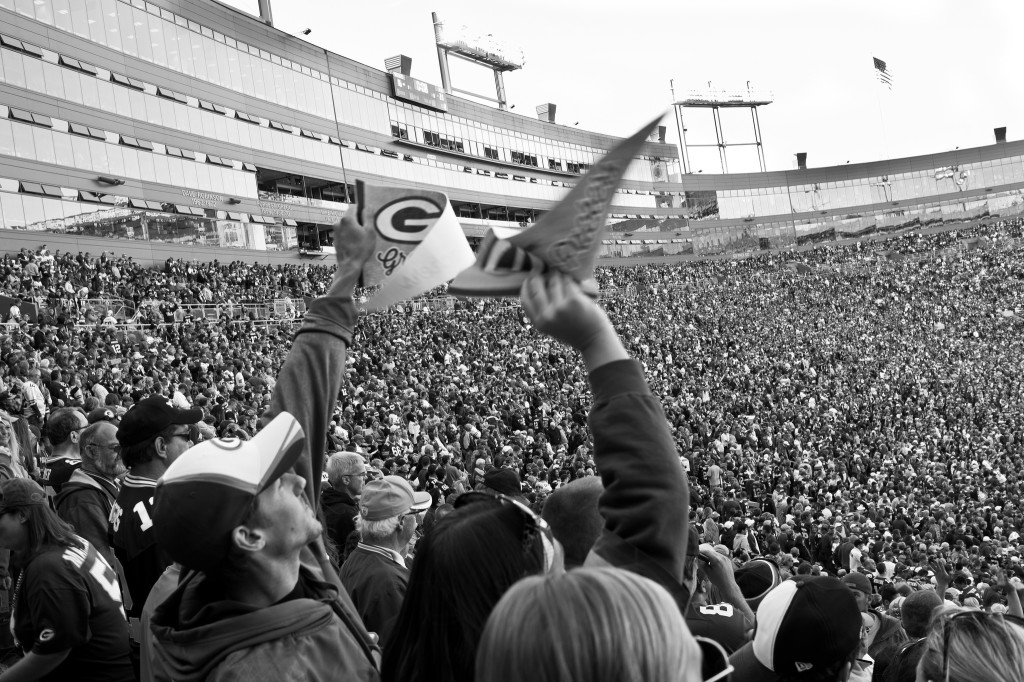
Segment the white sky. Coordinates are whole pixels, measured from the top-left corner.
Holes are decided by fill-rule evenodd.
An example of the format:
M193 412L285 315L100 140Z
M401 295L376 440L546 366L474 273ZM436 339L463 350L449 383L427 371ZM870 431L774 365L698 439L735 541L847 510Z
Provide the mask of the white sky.
M505 75L506 96L517 112L533 117L536 104L556 102L558 123L625 137L670 104L669 80L674 78L677 96L691 88L745 89L748 80L754 89L771 91L775 102L758 110L768 170L795 168L794 152L807 151L809 166L816 167L932 153L993 143L993 127L1008 126L1008 140L1024 139L1024 42L1018 37L1024 25L1024 1L952 0L704 0L615 0L512 0L503 3L474 0L372 0L363 3L322 0L272 0L276 28L295 34L312 27L307 41L380 70L386 57L401 53L412 57L412 76L441 86L430 11L453 26L463 24L524 52L525 68ZM494 86L490 71L451 58L454 86L494 97ZM749 109L722 110L726 142L753 141ZM686 116L688 142L715 142L710 110L693 110ZM758 171L754 147L735 147L727 151L730 172ZM691 150L693 170L721 173L717 149ZM885 60L895 80L891 93L874 78L872 56ZM245 11L257 13L257 0L221 0ZM676 139L674 117L666 116L670 142Z

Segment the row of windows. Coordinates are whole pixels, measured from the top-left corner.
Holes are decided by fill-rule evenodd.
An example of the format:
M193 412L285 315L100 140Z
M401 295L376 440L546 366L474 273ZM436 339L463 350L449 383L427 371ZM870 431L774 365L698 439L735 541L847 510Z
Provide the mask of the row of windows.
M72 168L83 169L116 178L139 178L145 181L181 187L187 187L234 196L256 198L255 174L223 165L226 160L216 157L146 142L143 146L136 138L124 138L114 133L106 133L104 138L72 132L71 123L52 118L52 128L6 119L8 108L0 104L0 141L0 154L14 157ZM91 133L100 131L84 128Z
M0 49L0 82L26 88L28 83L40 84L48 95L96 108L106 108L126 117L238 145L242 147L262 150L291 158L298 158L342 169L343 163L338 147L358 148L354 143L300 129L293 130L284 124L256 117L215 104L177 94L155 85L136 81L139 87L118 87L104 77L110 72L62 68L54 62L64 61L64 56L46 51L42 60L8 49ZM406 161L459 171L464 169L462 165L403 154ZM615 202L625 206L650 206L650 200L624 200ZM388 150L359 146L361 150L386 156ZM518 193L513 190L492 187L485 191ZM551 186L569 186L557 181L546 180ZM630 190L621 190L618 195L630 194Z
M839 182L808 184L785 187L769 187L722 191L718 194L722 218L748 217L835 210L850 207L915 200L931 196L992 187L1024 181L1024 157L1010 157L981 163L967 163L947 167L856 179Z
M266 217L131 199L123 196L94 194L66 188L37 185L0 178L0 227L5 229L39 231L111 238L171 242L190 245L241 248L260 250L284 250L297 246L297 223L282 224Z
M123 53L244 94L332 120L339 93L332 94L332 85L380 102L372 129L386 134L389 118L432 129L449 137L468 139L496 148L577 164L593 163L605 150L505 130L459 117L430 112L399 103L390 97L295 63L251 45L247 45L173 13L140 0L0 0L0 6ZM627 172L626 180L660 181L645 164L633 164Z

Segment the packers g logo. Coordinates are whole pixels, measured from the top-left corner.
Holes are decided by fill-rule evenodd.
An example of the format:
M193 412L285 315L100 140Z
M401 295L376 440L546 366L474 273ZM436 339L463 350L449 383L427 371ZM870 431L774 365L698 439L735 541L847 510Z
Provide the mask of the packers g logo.
M38 642L43 643L48 642L54 638L55 634L54 630L49 628L41 630L38 636Z
M385 205L377 213L375 219L375 228L380 235L389 241L401 243L418 243L422 241L428 229L441 215L442 209L433 202L421 197L400 199Z

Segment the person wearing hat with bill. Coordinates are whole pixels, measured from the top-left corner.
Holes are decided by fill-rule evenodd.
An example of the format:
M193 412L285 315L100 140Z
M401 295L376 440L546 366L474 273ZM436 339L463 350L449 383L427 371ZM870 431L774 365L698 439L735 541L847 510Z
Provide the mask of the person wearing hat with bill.
M179 585L155 610L150 624L154 637L154 679L244 679L248 680L329 679L375 682L379 679L379 650L328 559L314 505L319 499L327 430L345 374L345 360L358 316L352 295L363 265L372 254L376 234L347 215L335 228L338 268L329 292L311 303L276 382L270 408L261 418L262 429L250 440L227 438L204 441L177 458L159 480L154 500L153 525L158 545L183 567Z
M346 560L341 571L341 579L368 630L377 633L382 649L386 643L405 596L409 572L404 556L408 545L415 533L423 514L430 506L432 499L430 493L415 491L407 480L397 476L386 476L381 480L368 482L363 488L355 523L362 539Z

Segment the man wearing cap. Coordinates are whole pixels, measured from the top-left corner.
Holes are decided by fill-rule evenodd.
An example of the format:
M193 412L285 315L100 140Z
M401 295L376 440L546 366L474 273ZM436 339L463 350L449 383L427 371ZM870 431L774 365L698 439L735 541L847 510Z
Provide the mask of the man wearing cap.
M379 651L332 567L320 540L321 528L309 500L318 502L327 430L345 374L345 357L358 318L352 295L364 262L374 253L375 233L348 215L334 229L338 268L328 293L310 304L276 382L270 408L262 417L263 429L248 441L230 439L206 441L180 456L166 471L156 491L153 521L158 544L184 567L177 589L156 609L150 625L154 636L154 674L157 679L210 679L229 672L233 678L246 680L325 679L377 682Z
M859 649L861 625L861 617L856 600L845 586L837 579L825 576L799 576L783 582L767 594L758 606L753 640L730 656L730 662L735 668L731 679L753 682L797 681L811 678L816 682L845 682L848 678Z
M899 648L908 638L900 622L894 618L877 612L869 608L872 592L871 582L867 576L862 573L851 573L843 577L842 581L855 597L864 622L863 648L874 662L874 668L879 676L883 674Z
M122 460L128 471L108 518L114 553L122 567L129 596L127 612L133 644L133 656L138 655L137 647L142 641L141 623L142 609L151 589L172 560L157 544L153 530L153 498L157 481L172 462L191 446L192 438L190 426L202 418L202 411L198 409L185 410L175 407L169 399L160 395L153 395L138 401L124 416L116 430Z
M341 580L368 630L377 633L381 647L385 647L405 596L409 573L403 555L417 528L419 515L430 507L432 498L428 492L415 492L408 481L398 476L387 476L380 480L367 483L360 499L356 526L362 539L345 562L341 572Z
M355 529L355 518L358 513L358 501L368 477L367 469L363 457L357 453L344 452L334 454L328 459L326 471L330 487L325 487L321 495L321 505L324 515L328 537L334 542L340 556L349 536Z

